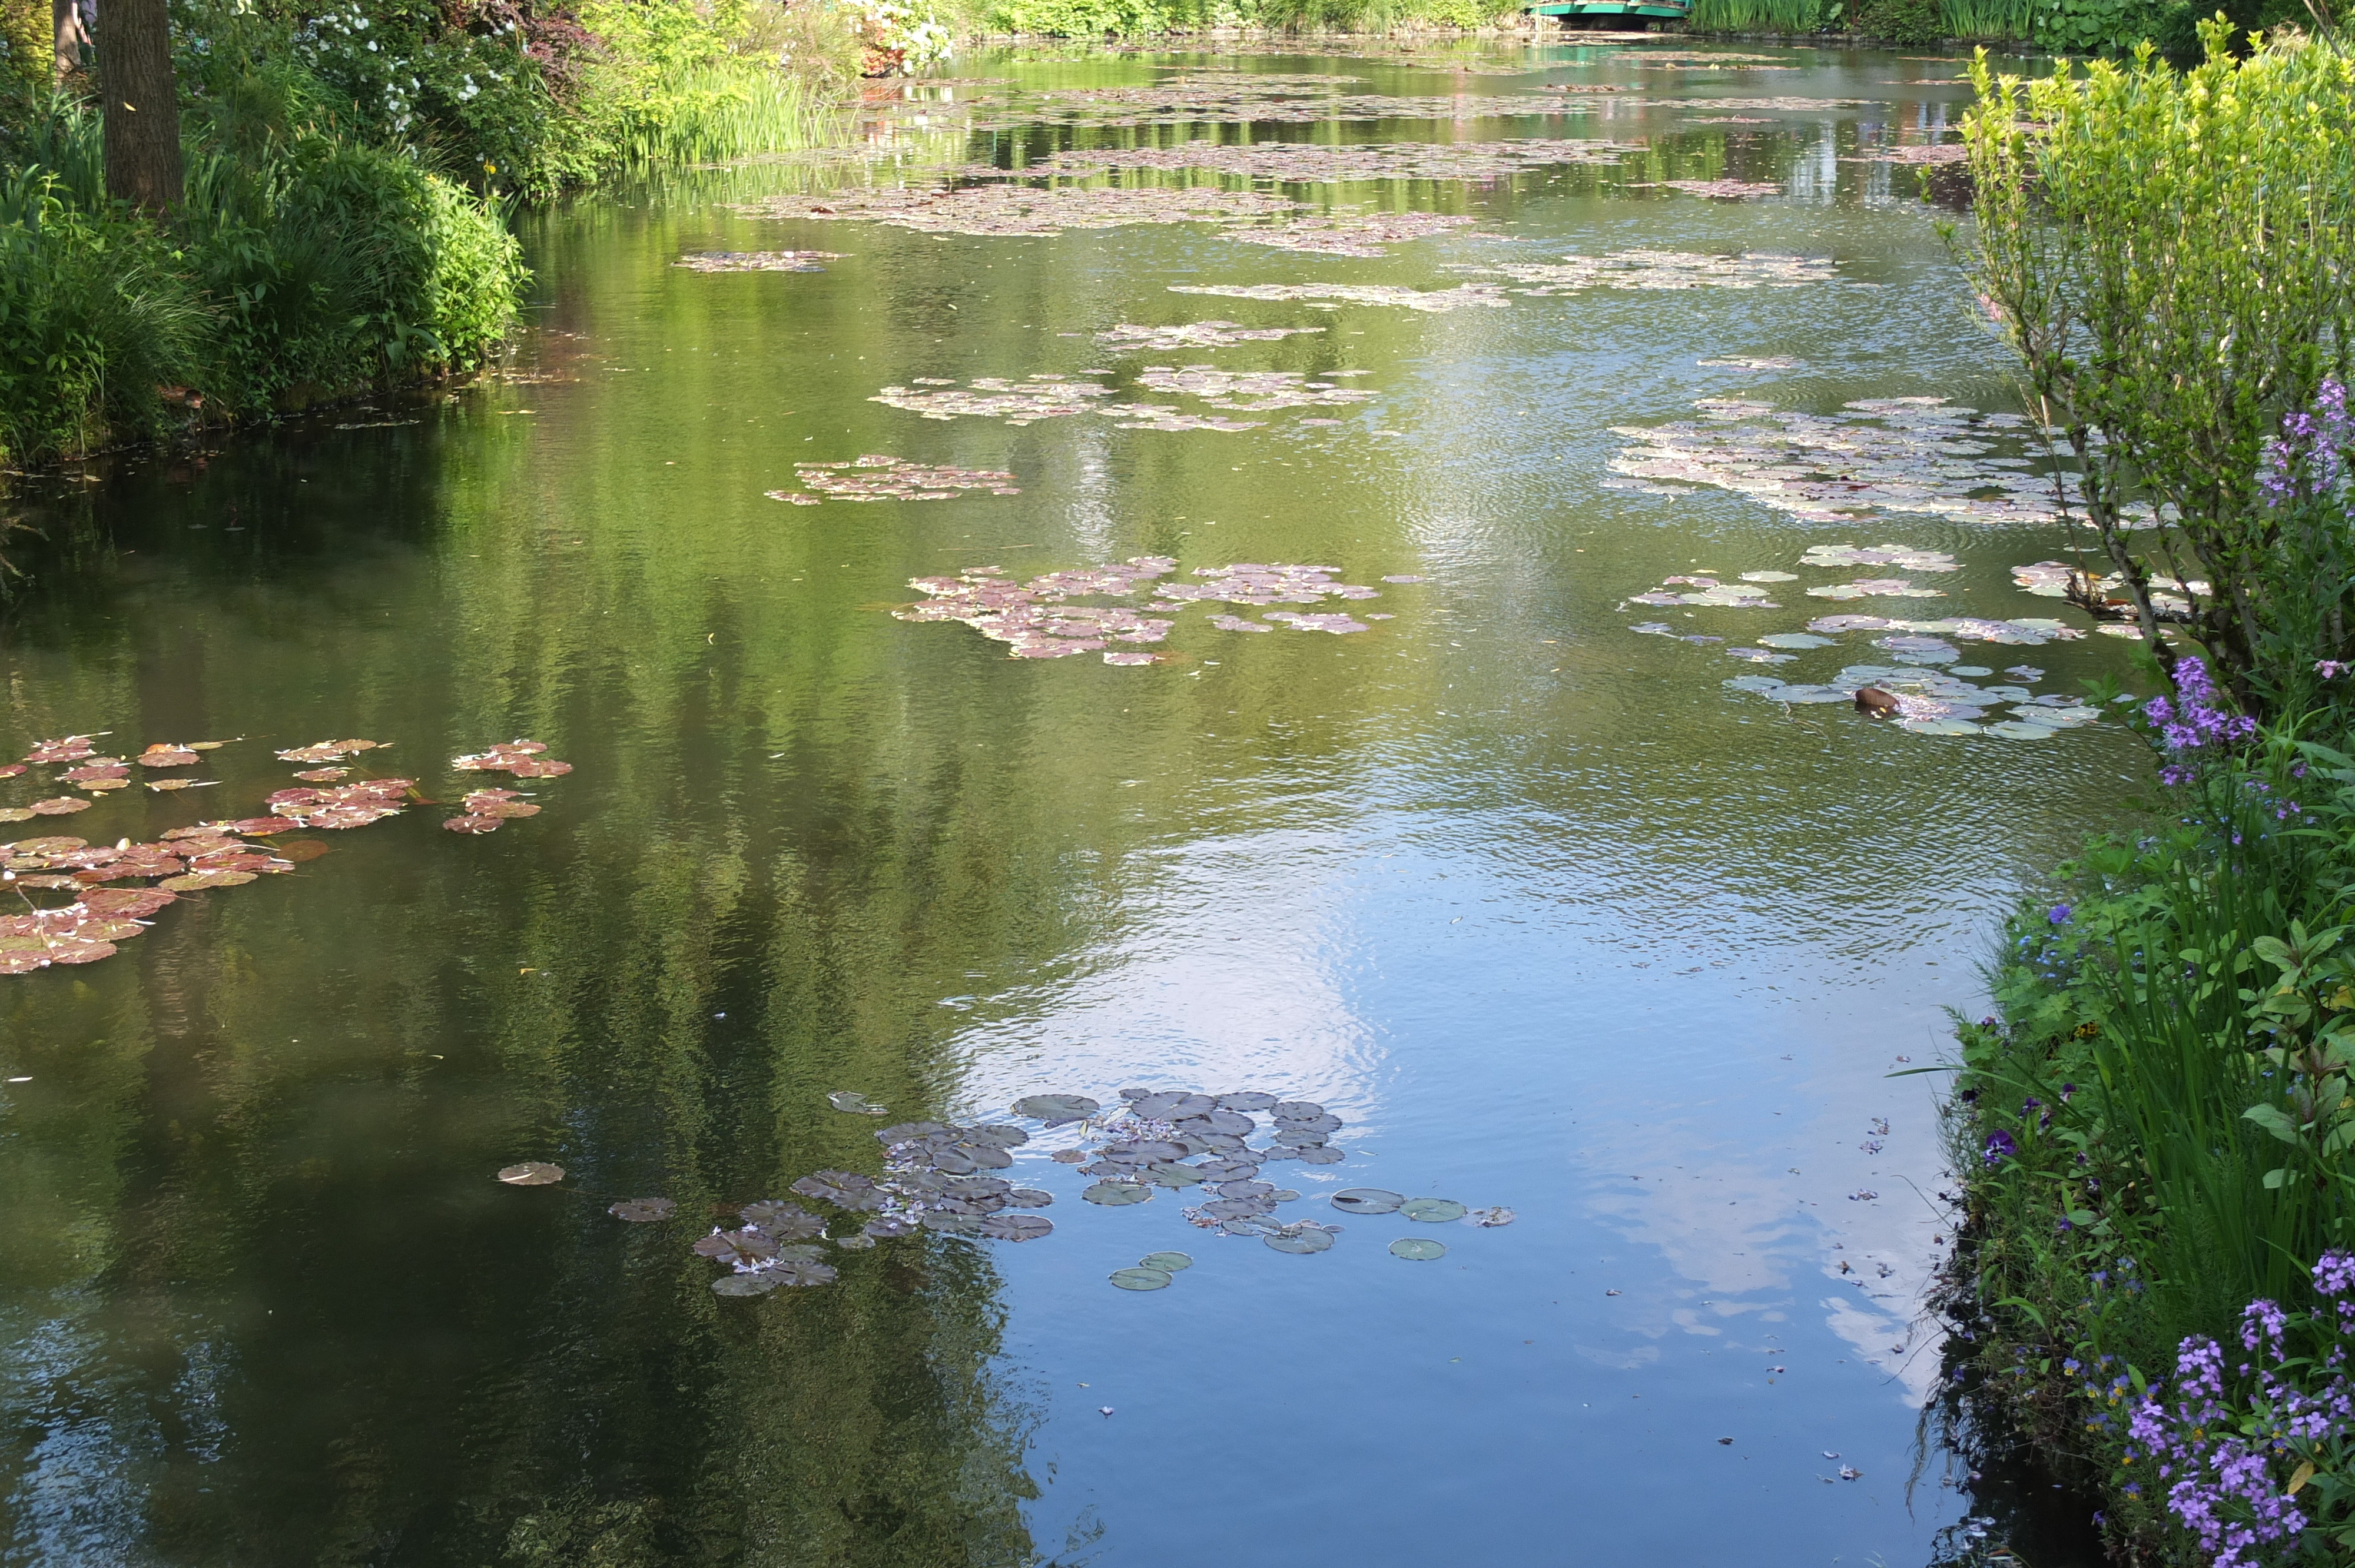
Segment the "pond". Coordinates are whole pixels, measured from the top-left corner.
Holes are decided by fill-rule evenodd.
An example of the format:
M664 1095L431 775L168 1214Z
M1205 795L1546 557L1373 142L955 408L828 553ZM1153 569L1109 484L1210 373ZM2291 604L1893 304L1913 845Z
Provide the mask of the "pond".
M2081 1499L1941 1439L1942 1333L1919 1303L1951 1232L1932 1065L1999 913L2145 777L2134 736L2073 695L2132 652L2011 576L2062 551L1998 347L1978 326L1945 242L1956 62L1747 45L1660 54L1601 42L1412 51L977 55L877 110L860 152L697 173L532 221L537 296L516 373L186 453L123 457L29 486L28 582L8 609L4 757L75 734L126 762L155 743L228 742L84 798L53 762L0 782L0 807L90 799L11 832L240 851L165 831L267 815L274 791L410 779L400 814L288 797L260 875L200 877L113 955L0 978L2 1563L967 1564L1926 1562L2007 1539L2042 1567L2091 1559ZM1235 1095L1252 1128L1130 1162L1269 1150L1265 1194L1123 1180L1100 1128L1013 1112L1026 1096ZM882 1175L884 1125L1012 1125L1005 1153L902 1130L938 1180L986 1176L966 1213L862 1246L872 1214L794 1188L817 1171ZM831 1228L794 1285L731 1297L695 1243L762 1199L800 1203ZM1076 196L921 194L956 164L1084 168ZM18 851L28 907L70 903L72 872ZM1868 679L1913 703L1903 727L1853 710ZM992 1211L1052 1221L1036 1240L986 1234ZM1331 1198L1361 1188L1496 1213ZM1159 1100L1150 1137L1202 1108Z

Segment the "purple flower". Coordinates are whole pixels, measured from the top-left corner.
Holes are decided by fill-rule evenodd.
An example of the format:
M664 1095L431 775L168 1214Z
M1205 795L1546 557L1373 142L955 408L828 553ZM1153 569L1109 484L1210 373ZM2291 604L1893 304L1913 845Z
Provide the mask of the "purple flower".
M2008 1131L1998 1129L1989 1134L1986 1139L1983 1156L1984 1164L1992 1169L2003 1159L2016 1157L2018 1152L2016 1142Z
M2054 905L2048 912L2048 922L2055 927L2066 923L2072 918L2073 906L2065 903Z

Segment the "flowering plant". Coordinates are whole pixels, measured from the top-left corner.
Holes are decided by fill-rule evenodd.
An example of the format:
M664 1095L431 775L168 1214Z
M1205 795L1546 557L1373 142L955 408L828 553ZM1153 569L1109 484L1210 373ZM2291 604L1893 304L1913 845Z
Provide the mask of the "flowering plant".
M2288 1314L2270 1300L2253 1301L2244 1310L2239 1339L2246 1359L2234 1360L2216 1340L2198 1335L2181 1341L2173 1389L2153 1386L2133 1414L2126 1461L2150 1460L2169 1516L2193 1535L2204 1558L2219 1568L2244 1568L2289 1557L2306 1544L2355 1549L2355 1382L2350 1382L2349 1349L2355 1340L2355 1255L2326 1253L2311 1272L2319 1305L2311 1314ZM2304 1340L2314 1353L2292 1354L2293 1343Z

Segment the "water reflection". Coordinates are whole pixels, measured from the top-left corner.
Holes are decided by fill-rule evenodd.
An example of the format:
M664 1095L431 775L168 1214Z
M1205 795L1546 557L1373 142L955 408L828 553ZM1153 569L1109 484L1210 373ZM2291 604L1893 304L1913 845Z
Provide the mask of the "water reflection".
M1618 424L1686 418L1728 353L1801 361L1740 376L1744 394L1825 413L1864 395L2005 404L1906 168L1850 156L1937 133L1952 93L1886 87L1890 60L1796 51L1797 71L1702 81L1565 46L1535 58L1627 85L1568 131L1648 143L1623 171L1568 166L1408 195L1520 238L1413 240L1376 260L1274 254L1184 226L1005 239L744 219L732 205L845 176L824 159L711 173L545 219L528 374L178 459L127 459L36 493L35 586L8 609L5 736L242 734L213 793L245 809L286 780L269 750L333 733L379 736L437 791L445 758L527 733L577 764L539 815L478 840L440 832L435 810L346 834L296 874L184 902L107 964L0 984L1 1146L6 1561L1156 1563L1217 1517L1234 1563L1722 1555L1925 1559L1953 1544L1977 1448L1909 1490L1921 1397L1941 1373L1915 1303L1941 1224L1934 1107L1897 1059L1932 1060L1992 912L2091 822L2134 755L2115 731L1999 753L1727 698L1715 652L1626 632L1618 600L1676 572L1781 567L1834 535L1725 493L1668 500L1602 489ZM873 1170L872 1124L825 1103L849 1088L910 1115L992 1112L1034 1090L1108 1091L1135 1080L1315 1097L1348 1119L1349 1164L1285 1172L1312 1212L1333 1187L1369 1183L1520 1212L1410 1270L1369 1218L1316 1257L1194 1232L1171 1201L1103 1212L1050 1171L1057 1234L1013 1249L932 1237L841 1256L837 1286L724 1302L687 1245L705 1220L819 1167ZM1363 635L1234 637L1185 617L1167 667L1016 663L964 630L892 620L909 578L994 563L1023 575L1142 555L1336 564L1352 582L1421 573ZM1375 370L1363 418L1231 434L919 419L868 400L883 386L1110 366L1093 332L1211 316L1329 331L1217 350L1222 369ZM1569 295L1444 316L1172 295L1169 285L1265 281L1452 286L1445 266L1636 248L1823 255L1862 288ZM784 507L794 464L872 453L1017 473L1020 497ZM2008 567L2051 553L2036 533L1913 518L1853 539L1954 552L1955 610L2021 613ZM1004 161L1139 129L964 139L928 85L904 156ZM86 837L144 837L215 810L131 790L86 814ZM671 264L690 249L844 250L824 273L698 274ZM1384 94L1455 90L1414 63L1247 56L1244 69L1350 72ZM1148 61L1088 58L976 65L1039 85L1153 80ZM1869 99L1709 127L1661 99ZM1630 185L1664 177L1778 180L1790 199L1728 204ZM1168 1291L1114 1293L1107 1272L1171 1245L1200 1260ZM1545 127L1376 122L1399 140L1488 140ZM2058 684L2115 665L2115 647L2040 649ZM525 1158L566 1165L564 1188L506 1190L489 1172ZM624 1226L604 1205L658 1192L691 1219Z

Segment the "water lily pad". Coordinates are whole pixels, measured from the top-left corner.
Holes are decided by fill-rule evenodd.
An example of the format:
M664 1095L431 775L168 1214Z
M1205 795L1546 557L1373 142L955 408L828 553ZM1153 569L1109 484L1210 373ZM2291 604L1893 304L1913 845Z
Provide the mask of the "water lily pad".
M996 1149L1018 1149L1030 1140L1030 1135L1018 1127L1009 1127L998 1122L988 1122L977 1127L970 1127L960 1129L956 1136L958 1143L984 1143Z
M2007 720L1985 726L1985 734L2018 740L2041 740L2052 738L2058 732L2054 726L2019 720Z
M838 1091L828 1094L826 1097L835 1109L847 1113L871 1116L880 1116L889 1114L888 1107L868 1100L864 1095L850 1091Z
M1807 632L1770 633L1754 639L1763 646L1784 650L1807 650L1834 645L1834 640Z
M1166 1187L1181 1188L1198 1183L1204 1180L1202 1171L1182 1164L1160 1163L1141 1167L1136 1173L1144 1180Z
M1104 1181L1091 1185L1081 1193L1084 1201L1106 1206L1125 1206L1148 1202L1152 1195L1150 1188L1136 1182Z
M1172 1274L1165 1269L1139 1266L1133 1266L1114 1271L1109 1277L1110 1282L1119 1288L1134 1291L1150 1291L1167 1287L1172 1281Z
M1343 1150L1324 1145L1317 1145L1297 1149L1292 1152L1301 1162L1313 1165L1325 1165L1342 1162L1348 1158Z
M1330 1201L1333 1207L1347 1213L1370 1215L1396 1212L1406 1201L1403 1195L1385 1190L1371 1188L1352 1188L1335 1192Z
M1265 1245L1277 1251L1293 1254L1312 1254L1330 1249L1334 1243L1334 1233L1325 1229L1305 1226L1295 1229L1290 1228L1264 1236Z
M1005 1194L1007 1206L1016 1208L1041 1208L1051 1205L1053 1199L1051 1194L1041 1190L1022 1188L1013 1188Z
M1147 1095L1132 1104L1132 1108L1137 1116L1149 1119L1166 1121L1203 1115L1216 1107L1209 1096L1180 1092L1161 1092Z
M1324 1107L1319 1103L1302 1101L1284 1101L1271 1107L1271 1114L1279 1121L1293 1121L1317 1118L1326 1114Z
M761 1270L750 1277L768 1277L783 1287L813 1287L831 1282L838 1277L836 1268L824 1263L813 1261L786 1261Z
M823 1171L792 1183L792 1190L805 1196L815 1198L843 1209L856 1211L873 1211L882 1207L885 1197L870 1178L858 1173Z
M1981 726L1958 717L1934 717L1901 720L1898 727L1912 733L1927 735L1955 736L1981 734Z
M824 1222L798 1205L777 1200L765 1200L743 1205L739 1212L742 1221L774 1237L793 1241L823 1234Z
M667 1220L676 1213L676 1202L666 1198L655 1197L623 1201L609 1206L609 1213L621 1220L635 1223L649 1223Z
M1447 1249L1443 1244L1425 1238L1409 1236L1400 1238L1391 1243L1388 1250L1394 1255L1405 1259L1420 1261L1434 1260L1445 1256Z
M894 1125L877 1130L873 1136L887 1148L906 1142L912 1142L954 1130L942 1124L926 1120Z
M1444 1223L1463 1218L1468 1212L1467 1206L1457 1201L1436 1198L1417 1198L1408 1200L1400 1206L1400 1212L1410 1220L1424 1223Z
M1508 1207L1496 1206L1471 1210L1466 1217L1468 1223L1478 1227L1493 1228L1513 1224L1517 1217L1515 1211Z
M1028 1097L1015 1102L1011 1108L1015 1114L1055 1124L1083 1119L1093 1115L1102 1108L1100 1102L1083 1096L1051 1094L1043 1094Z
M567 1173L562 1167L540 1161L527 1161L501 1169L496 1173L496 1179L506 1184L521 1186L547 1185L561 1181Z
M1140 1259L1135 1266L1172 1274L1191 1267L1194 1261L1190 1255L1181 1252L1165 1251L1153 1254Z
M976 1229L979 1234L995 1239L1021 1242L1040 1238L1051 1233L1054 1227L1051 1221L1040 1215L1023 1213L1001 1213L988 1216L979 1221Z
M1275 1190L1272 1183L1250 1180L1237 1180L1221 1183L1217 1190L1220 1197L1231 1199L1272 1197Z
M832 1238L834 1245L841 1249L862 1250L871 1249L878 1245L873 1236L861 1233L856 1233L846 1236Z
M1277 1103L1275 1096L1255 1091L1248 1091L1220 1096L1215 1103L1219 1108L1239 1112L1255 1112L1268 1109Z
M738 1298L761 1296L773 1290L784 1282L773 1270L747 1273L732 1273L722 1276L712 1281L710 1287L714 1293L724 1297Z
M732 1232L715 1232L699 1238L691 1247L698 1255L733 1264L751 1265L774 1258L780 1248L775 1239L750 1228Z

